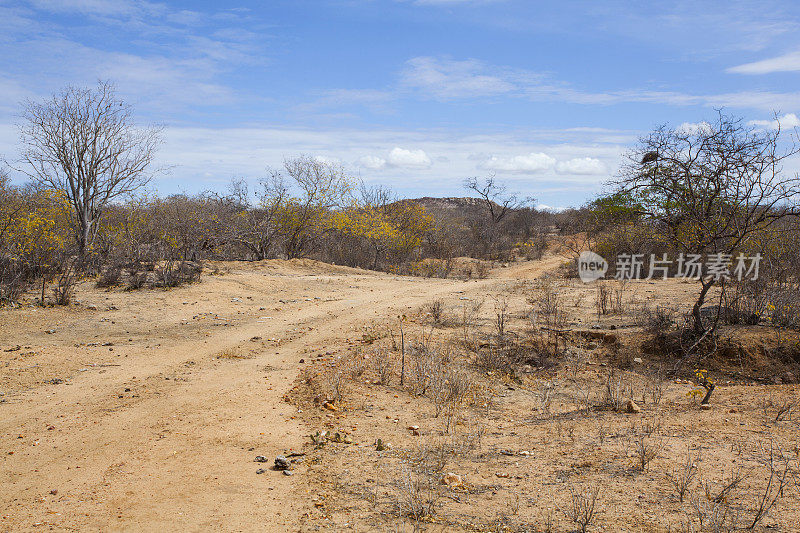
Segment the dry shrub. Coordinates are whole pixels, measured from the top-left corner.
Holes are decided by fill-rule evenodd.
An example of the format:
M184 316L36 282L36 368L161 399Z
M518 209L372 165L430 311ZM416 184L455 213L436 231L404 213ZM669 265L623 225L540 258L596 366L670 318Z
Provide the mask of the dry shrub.
M25 265L19 260L9 257L0 257L0 304L8 303L17 301L28 287L29 279L32 273L26 273Z
M182 261L167 261L155 269L155 286L166 287L177 287L185 284L199 281L202 270L202 266L194 262Z
M796 329L800 327L800 287L794 284L784 284L770 289L768 297L768 302L766 306L767 312L767 318L770 324L779 327Z
M444 311L444 303L440 300L436 300L426 305L427 311L431 318L434 324L439 325L443 325Z
M53 294L56 305L60 305L65 306L70 304L74 295L75 286L77 282L77 275L74 267L70 264L63 268L57 278L57 282L56 287L53 288Z
M670 476L679 498L679 502L683 503L686 495L690 491L691 485L698 473L698 468L697 464L701 459L701 449L698 450L696 454L693 454L691 448L687 448L686 457L681 463L674 467Z
M219 359L236 360L247 359L251 359L252 355L244 353L235 347L231 347L223 350L215 356Z
M434 403L434 416L438 417L444 414L446 423L445 431L447 431L471 392L472 388L471 381L465 369L454 361L449 352L439 347L431 347L429 343L417 342L412 345L410 350L411 362L409 382L415 395L428 397Z
M612 366L606 376L604 384L604 393L603 406L614 411L621 411L624 405L624 393L625 385L622 377Z
M656 335L663 335L673 327L675 320L675 309L665 306L659 306L651 307L648 303L644 303L637 311L635 317L635 323L649 333Z
M615 288L609 285L601 282L597 284L596 312L598 317L603 315L620 314L625 313L625 306L624 297L627 287L626 281L621 281Z
M508 307L509 307L507 299L503 296L495 297L495 318L494 323L497 333L498 339L501 343L505 338L506 328L508 320Z
M563 511L565 515L578 529L581 533L585 533L595 518L596 512L597 500L599 493L599 487L582 489L572 486L570 489L570 503Z
M474 268L474 272L475 276L479 279L487 279L490 269L490 263L485 261L476 261Z
M650 462L654 460L658 456L658 452L662 445L660 441L651 440L645 433L635 438L635 449L636 463L637 467L641 472L645 472Z
M473 335L473 329L477 324L480 311L483 305L483 300L479 300L475 301L465 301L462 306L460 321L460 326L462 330L463 337L462 340L466 348L471 349L475 349L475 339Z
M379 349L373 353L372 357L373 367L376 374L378 383L385 386L390 384L394 369L395 361L390 351L385 349Z
M440 490L440 485L432 476L414 473L407 463L401 465L401 470L394 483L397 512L401 516L406 516L416 521L421 520L434 515L441 497Z
M95 285L99 288L112 288L120 285L122 280L122 275L123 269L121 265L113 264L102 269Z
M405 269L399 268L396 270L404 271L409 275L431 278L440 278L445 279L449 277L453 269L454 265L452 259L444 259L428 258L423 260L411 263Z

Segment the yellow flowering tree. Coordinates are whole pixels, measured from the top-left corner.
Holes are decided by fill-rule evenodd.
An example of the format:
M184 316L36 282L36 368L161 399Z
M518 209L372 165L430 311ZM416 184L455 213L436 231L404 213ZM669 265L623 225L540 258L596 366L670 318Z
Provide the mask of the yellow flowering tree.
M381 256L389 256L396 262L401 262L422 245L424 237L434 228L434 219L418 204L406 200L385 205L371 205L354 206L331 215L331 227L340 234L352 236L367 242L372 253L372 268L377 269Z
M284 161L284 171L274 171L271 178L274 190L286 191L278 200L277 205L272 205L276 234L282 245L284 253L288 259L306 256L315 248L321 237L331 229L331 212L347 203L352 191L352 180L346 176L342 168L338 165L307 156L302 156ZM272 198L265 198L266 202L272 202Z

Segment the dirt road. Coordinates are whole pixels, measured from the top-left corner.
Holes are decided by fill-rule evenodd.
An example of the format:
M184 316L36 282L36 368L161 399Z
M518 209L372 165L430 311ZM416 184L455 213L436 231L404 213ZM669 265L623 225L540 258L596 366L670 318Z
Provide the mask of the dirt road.
M307 262L269 262L254 264L232 264L224 275L205 276L200 284L168 291L103 292L86 283L76 294L81 304L67 309L6 309L0 311L0 492L0 531L53 530L208 531L293 530L309 504L302 473L289 477L270 470L258 476L255 455L273 456L302 446L305 430L293 417L293 407L281 400L312 355L334 352L350 339L361 338L363 327L417 307L435 298L475 298L511 278L468 281L411 278L377 274ZM533 266L515 267L522 277L530 277L557 264L556 257Z

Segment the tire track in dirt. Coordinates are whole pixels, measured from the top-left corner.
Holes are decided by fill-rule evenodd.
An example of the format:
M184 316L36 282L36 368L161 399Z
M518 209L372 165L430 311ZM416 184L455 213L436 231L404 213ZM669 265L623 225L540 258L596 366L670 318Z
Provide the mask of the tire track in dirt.
M0 432L2 531L17 531L52 526L58 529L139 530L282 530L295 527L309 503L304 496L302 474L290 478L271 471L257 477L253 457L258 454L271 458L289 448L301 448L304 429L292 419L293 407L280 401L299 373L303 347L338 347L359 327L373 320L382 320L436 298L486 293L501 280L491 279L468 282L375 275L302 276L318 297L331 299L264 313L273 316L268 321L251 318L222 331L206 331L207 336L156 349L121 361L120 365L77 375L68 384L37 387L1 407ZM259 289L246 276L281 284L279 277L258 270L236 280L253 292ZM231 348L257 352L250 358L225 360L215 356ZM284 339L276 347L250 341L255 337ZM332 290L332 283L351 283L346 290ZM218 309L219 313L233 312L234 306Z

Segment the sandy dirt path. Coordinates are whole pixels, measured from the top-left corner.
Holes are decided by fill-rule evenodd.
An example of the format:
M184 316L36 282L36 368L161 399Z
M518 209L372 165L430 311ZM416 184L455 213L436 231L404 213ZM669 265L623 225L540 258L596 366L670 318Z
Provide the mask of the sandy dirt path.
M310 505L301 471L290 477L270 470L258 476L255 455L269 457L302 447L305 429L293 417L295 407L281 401L302 368L317 351L332 353L363 334L362 327L417 307L435 298L475 298L514 277L530 278L558 264L552 259L498 270L499 277L471 282L389 276L316 264L275 262L233 266L225 276L206 276L201 284L165 292L102 292L87 285L77 293L82 305L67 309L0 310L0 501L0 531L56 530L105 531L279 531L300 529L300 518Z

